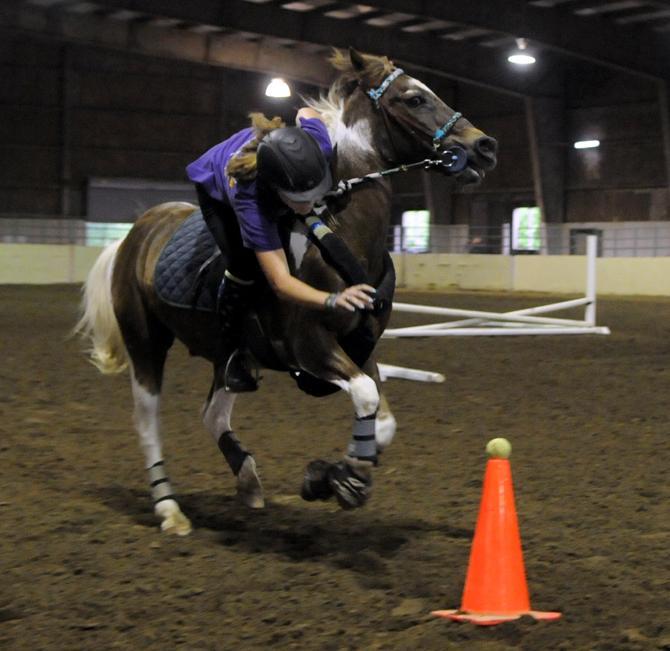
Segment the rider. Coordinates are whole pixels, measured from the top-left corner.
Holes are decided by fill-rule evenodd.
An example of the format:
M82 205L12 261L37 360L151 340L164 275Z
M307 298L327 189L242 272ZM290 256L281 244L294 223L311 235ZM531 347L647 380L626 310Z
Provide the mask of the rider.
M258 387L238 352L244 315L260 267L269 285L280 298L316 309L371 309L375 289L365 284L353 285L334 295L319 290L291 275L278 228L278 219L295 214L306 216L333 185L329 165L332 147L325 124L317 111L305 106L297 112L296 127L286 127L280 118L268 119L261 114L251 114L252 127L244 129L210 149L186 168L189 179L195 183L202 214L219 248L227 254L228 263L217 301L217 307L222 321L221 348L216 362L225 363L225 389L235 392L252 391Z

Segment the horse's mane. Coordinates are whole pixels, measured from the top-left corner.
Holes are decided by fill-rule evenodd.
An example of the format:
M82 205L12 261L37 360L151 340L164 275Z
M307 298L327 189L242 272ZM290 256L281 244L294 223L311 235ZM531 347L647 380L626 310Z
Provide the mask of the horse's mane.
M306 104L321 113L327 123L332 123L336 117L341 115L345 99L351 95L357 86L361 84L370 88L378 86L388 74L392 72L395 66L387 57L364 54L358 54L364 62L364 72L355 69L348 52L333 47L332 55L328 59L332 66L341 73L331 86L326 95L322 94L318 99L302 97Z
M355 68L350 53L334 48L329 60L332 66L341 73L331 86L327 94L316 99L303 97L304 103L321 113L326 123L330 125L337 123L342 114L345 99L351 95L357 86L372 88L378 86L394 68L394 64L387 57L356 53L358 61L362 63L362 69ZM269 119L261 113L249 113L256 137L250 141L229 161L226 172L229 176L241 181L249 181L255 178L257 160L256 156L258 145L264 136L274 129L284 127L285 123L278 117Z

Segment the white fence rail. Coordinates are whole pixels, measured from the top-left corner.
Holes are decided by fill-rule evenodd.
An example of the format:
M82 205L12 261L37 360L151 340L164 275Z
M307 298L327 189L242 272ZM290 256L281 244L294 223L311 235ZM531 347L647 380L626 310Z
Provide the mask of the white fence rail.
M670 256L670 222L621 222L615 223L550 224L542 226L539 251L533 253L555 255L586 255L586 237L590 234L598 235L598 257L659 257ZM512 251L510 246L509 225L495 228L484 228L465 225L432 225L428 227L391 227L388 238L388 247L390 251L416 253L451 253L502 254L521 253ZM90 222L84 220L33 218L0 218L0 243L73 244L102 246L123 236L133 224Z

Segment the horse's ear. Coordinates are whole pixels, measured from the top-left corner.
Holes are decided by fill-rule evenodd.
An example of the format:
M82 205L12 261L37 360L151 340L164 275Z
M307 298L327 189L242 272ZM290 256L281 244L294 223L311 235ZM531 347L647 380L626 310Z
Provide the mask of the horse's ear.
M359 51L352 47L350 47L349 50L350 59L354 70L359 75L365 72L367 65L365 60L363 56Z

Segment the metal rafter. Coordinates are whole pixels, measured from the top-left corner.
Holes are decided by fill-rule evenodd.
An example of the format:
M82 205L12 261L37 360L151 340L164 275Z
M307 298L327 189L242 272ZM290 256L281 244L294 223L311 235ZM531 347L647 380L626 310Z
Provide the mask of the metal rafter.
M111 11L121 9L138 12L144 15L175 18L188 23L201 23L220 26L229 29L288 39L299 42L347 47L351 45L361 50L381 54L390 54L397 62L413 64L420 69L434 70L437 74L499 91L518 95L537 94L552 95L558 92L554 79L539 69L522 75L515 74L492 48L468 47L462 42L454 42L431 35L402 32L401 38L396 30L374 27L351 20L339 20L327 17L317 10L306 12L289 11L271 4L258 4L241 0L200 0L188 3L181 0L95 0L98 5Z
M459 0L423 0L415 4L412 11L427 18L447 20L524 37L563 54L626 70L633 73L670 79L670 46L666 40L649 30L642 30L638 27L619 25L601 16L577 16L572 13L571 6L539 7L528 4L525 0L510 0L479 2L463 2ZM369 0L366 4L389 11L407 10L407 0ZM662 0L662 4L670 6L670 0ZM594 0L593 5L600 4Z
M175 28L180 21L155 20L111 19L90 11L64 11L55 9L53 5L57 0L41 0L41 4L5 0L0 7L0 32L6 31L10 34L35 33L47 38L94 45L152 56L164 57L257 72L272 72L313 85L327 85L334 76L334 71L321 54L310 54L302 50L288 49L269 39L246 40L239 32L218 33L207 31ZM51 6L44 5L46 1L51 2Z
M121 12L129 16L172 18L197 30L199 26L206 26L208 30L218 27L313 45L325 44L343 47L351 45L366 51L390 54L398 61L460 80L515 94L553 94L555 90L541 71L528 71L522 76L510 71L495 47L484 48L477 45L477 40L488 41L499 39L505 34L524 37L545 48L542 59L556 67L559 55L567 55L648 77L670 79L670 44L647 25L636 23L618 25L612 17L575 15L572 10L576 5L574 1L553 6L537 6L524 0L494 0L465 3L460 0L428 0L410 3L405 0L368 0L371 16L380 17L391 12L410 14L415 18L385 27L366 24L366 13L351 19L338 19L328 16L329 12L347 7L346 2L327 2L309 11L293 11L283 8L278 0L264 3L241 0L201 0L186 2L182 0L89 0L84 4L96 6L110 14ZM29 0L28 6L40 3L51 11L70 10L82 0ZM450 41L447 34L468 28L489 30L490 37ZM403 27L420 24L422 20L445 22L457 26L426 32L403 31ZM670 0L644 3L649 7L670 6ZM592 0L590 4L598 7L603 0ZM575 1L584 7L584 0Z

